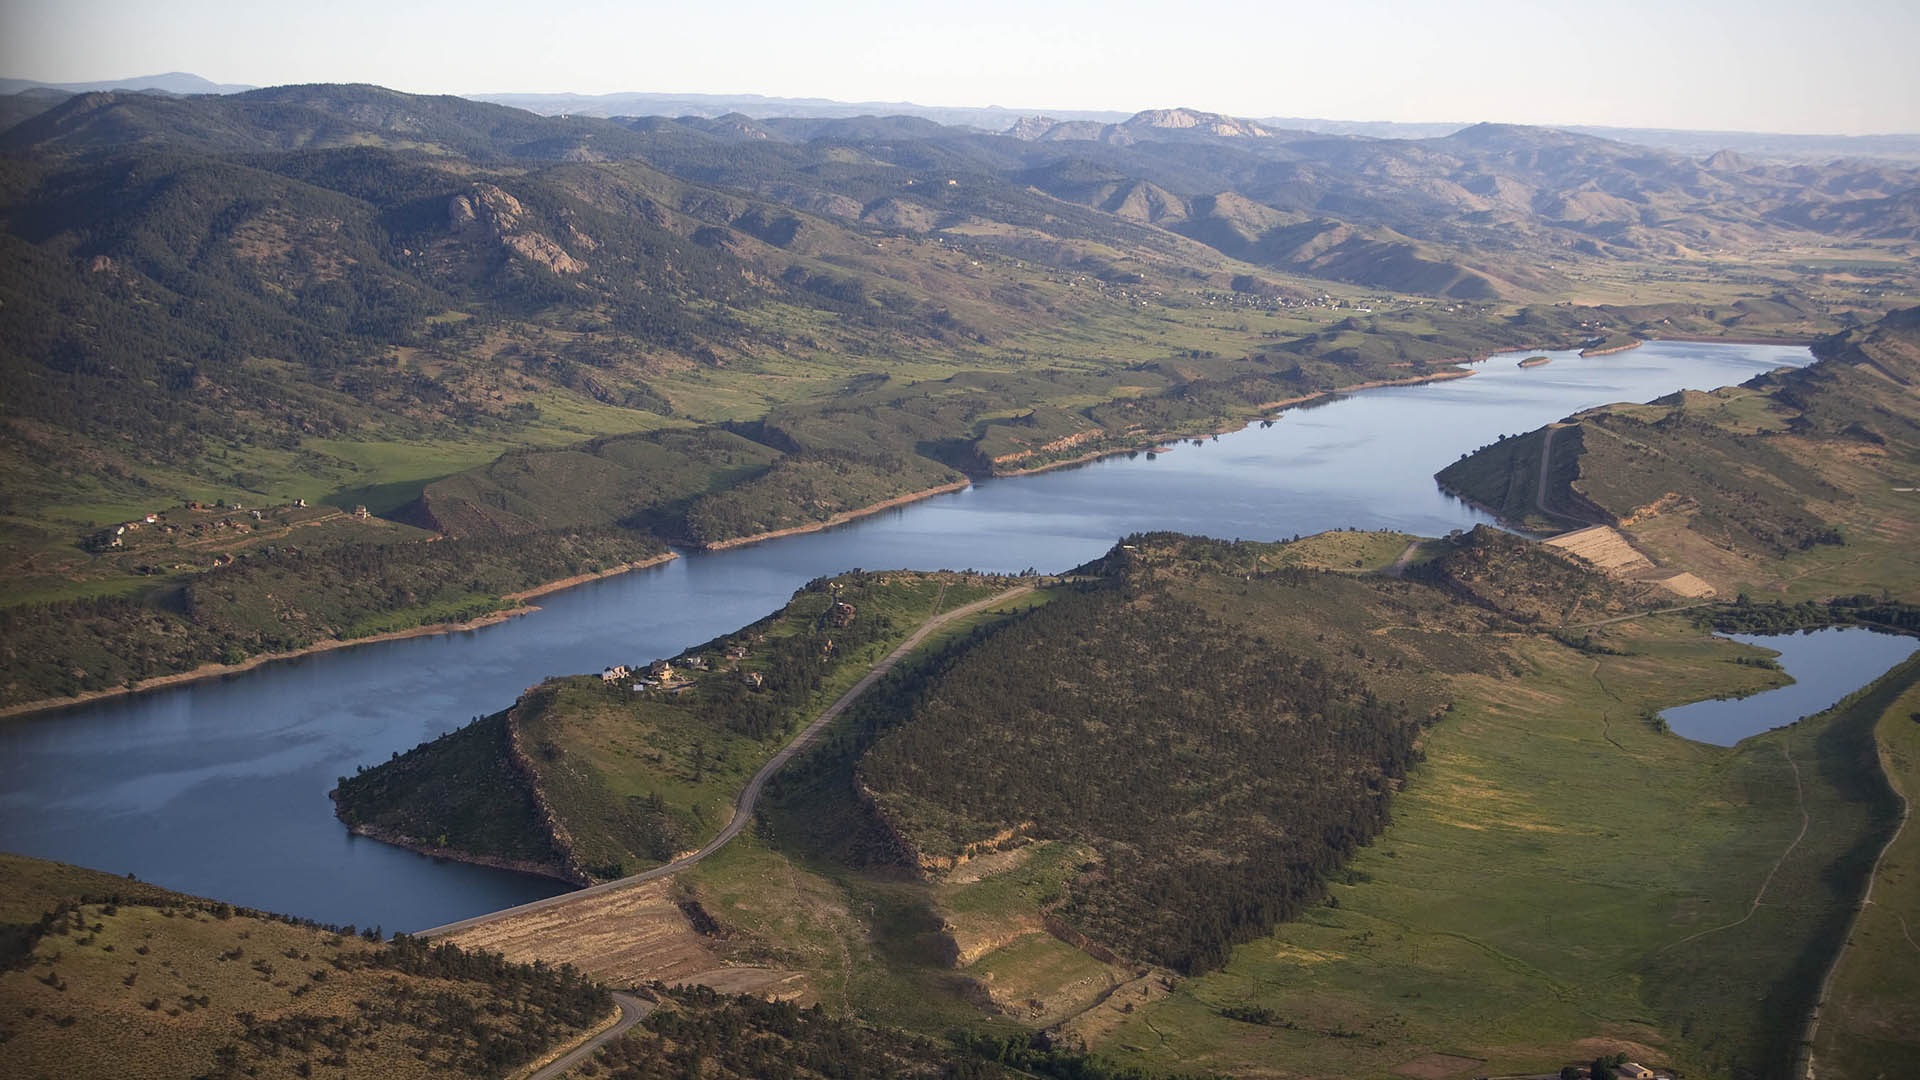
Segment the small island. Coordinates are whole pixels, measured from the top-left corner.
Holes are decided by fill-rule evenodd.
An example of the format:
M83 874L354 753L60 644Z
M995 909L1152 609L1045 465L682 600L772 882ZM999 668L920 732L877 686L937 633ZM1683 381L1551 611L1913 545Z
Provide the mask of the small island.
M1530 368L1539 367L1551 363L1552 357L1545 355L1533 355L1519 361L1518 366L1522 368Z

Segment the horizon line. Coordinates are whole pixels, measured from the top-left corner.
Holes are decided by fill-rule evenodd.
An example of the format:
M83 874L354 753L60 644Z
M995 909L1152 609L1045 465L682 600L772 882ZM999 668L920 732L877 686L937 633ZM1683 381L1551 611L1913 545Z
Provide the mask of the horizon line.
M365 85L413 96L445 96L471 100L507 96L603 98L633 96L728 98L756 98L768 101L816 102L849 106L899 106L933 110L1002 112L1020 118L1048 115L1049 111L1122 114L1131 117L1147 111L1182 110L1256 121L1299 120L1333 124L1446 127L1461 129L1484 123L1556 129L1593 129L1715 135L1769 136L1795 138L1862 139L1920 137L1920 130L1853 133L1834 131L1792 131L1573 121L1451 120L1412 120L1360 119L1273 113L1257 114L1228 112L1188 105L1154 106L1136 109L1058 104L1028 108L993 104L981 105L930 104L906 99L869 98L856 100L815 95L779 94L745 90L626 90L598 91L558 90L408 91L375 82L344 80L294 81L262 84L230 83L179 68L163 72L122 78L51 80L22 76L0 76L40 88L61 89L69 85L95 83L131 83L170 76L187 76L218 86L245 86L252 90L308 85ZM128 86L81 92L140 91L138 87ZM247 92L243 90L220 93L213 96Z

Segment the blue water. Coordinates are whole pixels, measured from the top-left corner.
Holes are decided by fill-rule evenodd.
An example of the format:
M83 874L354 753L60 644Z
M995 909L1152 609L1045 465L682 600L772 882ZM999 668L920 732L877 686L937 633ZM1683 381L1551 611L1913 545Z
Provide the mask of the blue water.
M1273 539L1351 525L1437 535L1489 519L1437 490L1431 474L1467 451L1596 405L1737 383L1765 370L1809 361L1806 349L1657 342L1627 353L1585 359L1563 352L1544 368L1519 369L1519 353L1490 360L1471 378L1357 394L1153 458L1122 456L1034 476L993 480L824 531L684 559L541 598L542 611L481 630L371 644L262 666L247 673L0 724L0 848L76 863L250 906L342 923L418 930L564 889L542 878L438 861L346 834L325 795L337 778L500 708L547 675L596 670L608 662L669 655L761 617L809 579L854 568L1064 569L1094 558L1130 531L1172 529L1227 538Z
M1663 714L1672 732L1690 739L1724 746L1820 712L1869 683L1920 649L1920 638L1880 633L1857 626L1773 635L1728 634L1731 639L1779 652L1777 661L1795 681L1791 684L1739 699L1707 700L1668 710Z

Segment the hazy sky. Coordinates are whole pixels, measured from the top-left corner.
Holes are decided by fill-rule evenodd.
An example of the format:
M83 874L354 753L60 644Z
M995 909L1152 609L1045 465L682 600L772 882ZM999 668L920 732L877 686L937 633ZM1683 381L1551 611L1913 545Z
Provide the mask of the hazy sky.
M225 83L361 81L413 92L568 91L742 92L947 105L1128 110L1183 105L1241 115L1413 121L1498 121L1861 134L1920 131L1920 0L1618 0L1614 3L1496 0L1311 4L1222 0L953 0L937 4L872 0L534 3L499 0L314 0L296 5L264 0L0 0L0 75L79 82L182 69Z

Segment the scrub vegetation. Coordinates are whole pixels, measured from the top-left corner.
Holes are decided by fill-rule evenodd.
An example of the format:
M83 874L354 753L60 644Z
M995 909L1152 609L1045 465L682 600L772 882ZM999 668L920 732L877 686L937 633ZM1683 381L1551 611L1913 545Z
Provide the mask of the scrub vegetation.
M323 926L173 893L129 880L17 856L0 856L5 883L5 969L0 974L0 1022L10 1074L26 1077L91 1075L139 1077L322 1076L373 1072L392 1077L503 1077L596 1024L613 1011L609 993L570 969L508 963L498 956L344 927Z

